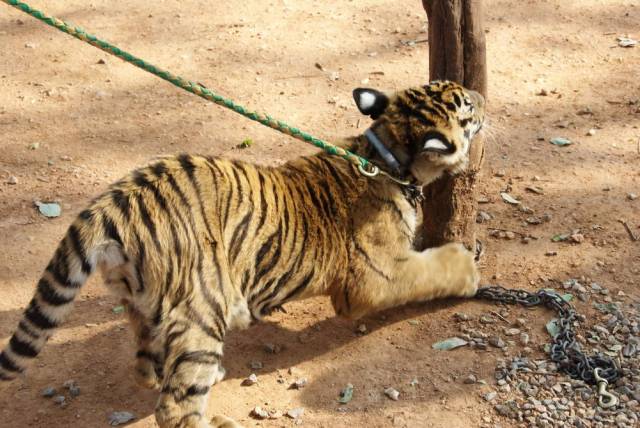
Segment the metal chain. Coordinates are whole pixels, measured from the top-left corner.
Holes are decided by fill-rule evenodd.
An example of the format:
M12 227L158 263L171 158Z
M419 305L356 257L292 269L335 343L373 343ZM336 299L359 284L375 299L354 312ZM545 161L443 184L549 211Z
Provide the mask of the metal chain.
M536 292L517 289L509 289L499 286L480 287L475 298L513 305L518 304L525 307L544 306L555 311L558 316L559 333L553 338L549 354L551 361L557 364L559 370L567 374L573 379L580 379L589 384L596 385L602 378L610 383L615 381L622 375L612 358L602 354L587 356L582 350L580 344L576 339L575 324L582 319L573 306L554 291L542 289Z

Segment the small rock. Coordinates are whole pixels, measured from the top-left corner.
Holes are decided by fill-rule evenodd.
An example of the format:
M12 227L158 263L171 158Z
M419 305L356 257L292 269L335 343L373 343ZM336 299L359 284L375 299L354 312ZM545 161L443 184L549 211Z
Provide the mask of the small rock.
M118 412L113 412L109 414L108 419L110 426L116 426L124 424L136 418L134 414L124 411L116 411Z
M396 390L393 388L389 387L384 390L385 395L394 401L398 401L400 393Z
M579 233L572 233L569 237L570 242L577 243L581 243L583 242L585 238L583 234Z
M104 59L99 59L97 62L97 64L103 65L107 63L106 62Z
M265 410L260 407L261 406L257 406L252 409L250 416L261 420L269 418L269 413Z
M473 384L477 383L477 378L474 374L470 374L464 379L463 383L466 384Z
M258 381L257 375L254 373L252 373L246 378L242 381L241 386L251 386L257 383Z
M296 389L298 390L304 388L307 384L308 383L307 378L300 378L296 380L290 385L290 389Z
M18 180L16 176L10 176L7 181L7 184L14 185L18 184Z
M277 419L282 417L283 415L282 411L276 410L274 411L269 412L269 419Z
M461 321L459 322L468 321L472 318L468 315L468 314L460 312L454 314L454 317L456 321Z
M638 195L634 193L628 193L627 195L627 199L632 201L638 199Z
M520 343L525 346L529 344L530 339L529 335L526 333L521 333L520 336Z
M529 224L534 225L538 225L542 223L542 219L539 218L534 216L533 216L526 218L526 220L525 221Z
M488 402L489 402L495 399L497 395L497 393L498 392L492 391L483 396L484 399Z
M42 390L41 395L48 398L53 397L56 393L56 392L55 388L51 387L47 387Z
M493 217L492 215L485 211L478 211L476 219L476 222L480 224L483 223L484 223L492 219Z
M30 149L28 150L36 150L40 147L40 143L39 142L35 142L30 144L29 144L28 148Z
M57 395L52 398L53 402L60 405L64 405L66 400L65 396L63 395Z
M505 329L505 335L510 336L515 336L519 334L520 334L520 330L516 328L507 328L509 329Z
M367 333L367 327L365 323L361 324L357 327L357 331L359 334L363 334L363 335Z
M24 46L25 48L34 49L37 47L37 44L35 43L28 42L24 44Z
M501 349L506 347L506 343L498 336L491 336L488 341L491 346Z
M263 348L265 352L272 354L277 354L281 352L283 350L283 346L279 344L267 343L266 343Z
M481 316L481 317L479 321L483 324L492 324L496 322L496 321L493 317L486 315Z
M249 367L254 370L259 370L263 368L263 363L259 361L252 361L251 363L250 361Z
M69 392L72 397L78 397L80 394L80 389L77 385L73 385L69 387Z
M304 413L305 408L299 407L301 408L296 408L288 410L286 414L289 417L295 420L295 419L299 419Z

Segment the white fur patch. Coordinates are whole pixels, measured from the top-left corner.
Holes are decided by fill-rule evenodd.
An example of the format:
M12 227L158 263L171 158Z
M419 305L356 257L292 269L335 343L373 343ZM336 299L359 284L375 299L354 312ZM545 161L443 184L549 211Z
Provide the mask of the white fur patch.
M441 140L434 138L430 138L432 139L427 140L424 145L424 149L427 150L431 149L434 150L448 150L448 148Z
M359 96L359 107L363 110L367 110L374 106L376 100L376 96L372 93L370 92L362 92Z

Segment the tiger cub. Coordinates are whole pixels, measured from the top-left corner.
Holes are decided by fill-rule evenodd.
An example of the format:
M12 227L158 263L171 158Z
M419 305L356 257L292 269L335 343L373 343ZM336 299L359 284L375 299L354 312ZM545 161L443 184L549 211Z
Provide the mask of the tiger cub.
M9 380L24 370L72 309L73 301L90 275L99 268L108 287L124 301L137 340L136 375L140 384L161 390L155 413L159 427L239 427L237 423L221 415L207 421L205 411L210 387L222 378L221 360L225 335L232 328L243 328L292 300L328 294L338 315L354 318L397 305L448 296L473 296L480 278L471 253L461 245L453 243L419 252L411 246L416 228L416 202L400 184L383 175L368 178L343 159L323 153L290 161L279 167L258 166L237 161L184 154L159 161L128 174L91 203L69 227L37 285L37 289L11 339L0 356L0 379ZM355 89L354 96L359 111L375 120L366 134L347 141L351 150L372 160L381 169L421 187L447 172L457 172L466 167L471 140L484 124L484 101L479 94L448 81L435 81L425 86L408 89L389 96L372 89Z

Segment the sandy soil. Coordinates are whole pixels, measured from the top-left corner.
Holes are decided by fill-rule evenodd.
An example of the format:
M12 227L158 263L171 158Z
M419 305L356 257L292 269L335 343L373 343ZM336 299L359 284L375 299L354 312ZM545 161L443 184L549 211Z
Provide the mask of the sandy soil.
M533 290L575 277L596 281L632 301L639 299L640 242L632 242L618 219L626 219L633 232L640 236L640 200L629 200L628 193L640 194L640 46L625 49L615 46L618 34L639 38L640 5L632 0L488 0L486 17L492 132L480 191L491 220L478 226L487 254L482 265L484 281ZM206 102L0 4L0 341L5 344L33 291L35 282L69 223L85 204L122 174L156 156L181 151L231 156L273 165L313 149ZM33 1L32 5L78 25L146 59L328 140L364 131L368 123L351 104L351 89L365 85L392 90L427 81L427 42L407 46L402 42L426 39L425 15L417 0L325 2L311 0L233 1L176 0L115 2L103 0ZM287 305L288 315L279 314L245 332L231 334L226 350L227 379L214 388L208 411L230 415L248 426L279 427L295 424L288 418L257 422L248 416L255 405L281 411L304 406L303 425L311 427L369 426L462 427L512 423L499 418L481 396L492 386L497 350L437 352L430 344L457 333L453 313L483 314L494 307L473 301L447 301L395 310L366 319L367 335L356 335L356 324L335 318L328 301L319 299ZM0 388L0 426L105 427L107 413L126 409L139 416L131 427L152 427L156 394L134 386L130 337L123 315L111 312L116 303L95 279L85 289L69 322L57 333L26 378ZM44 386L59 386L73 378L83 391L63 409L39 395ZM537 356L547 338L543 328L548 312L513 310L511 318L526 317ZM60 200L62 217L48 221L34 210L33 200ZM492 227L534 235L529 244L489 236ZM263 361L257 386L240 387L252 361ZM579 229L585 238L580 244L550 242L553 235ZM340 407L336 395L348 381L356 387L353 402ZM534 212L529 215L501 201L500 192L506 190ZM487 386L462 384L469 372L489 381ZM286 389L293 379L305 376L309 385L300 391ZM382 392L389 385L401 391L400 401L390 401ZM549 138L561 136L576 142L563 148L550 145ZM532 227L524 219L549 213L550 221ZM262 349L267 342L284 346L281 352L269 355ZM246 137L256 142L249 150L233 149ZM593 316L589 305L577 302L578 310ZM526 191L527 186L540 186L542 195Z

